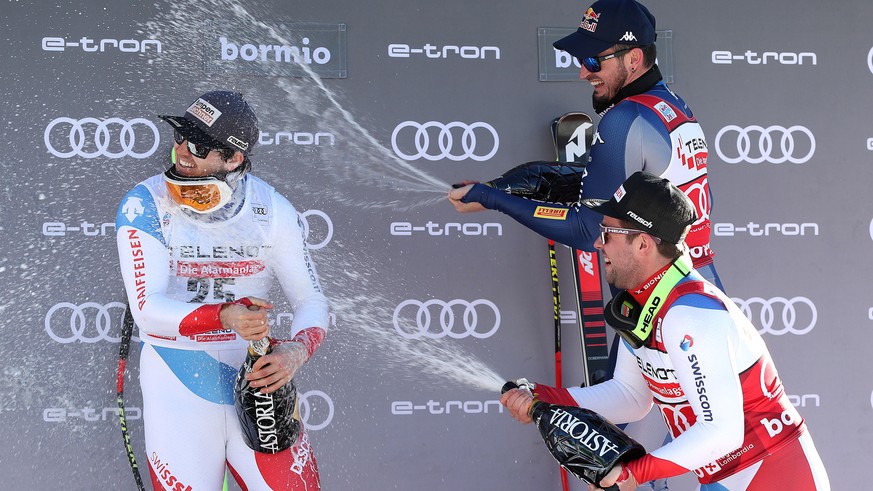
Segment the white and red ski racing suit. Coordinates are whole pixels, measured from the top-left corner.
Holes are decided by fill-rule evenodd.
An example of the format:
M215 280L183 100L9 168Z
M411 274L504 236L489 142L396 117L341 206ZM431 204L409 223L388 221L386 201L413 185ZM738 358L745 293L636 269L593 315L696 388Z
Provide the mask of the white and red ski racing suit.
M537 384L533 392L537 398L555 404L580 406L597 412L616 424L640 420L656 405L674 439L626 466L639 483L694 472L701 484L701 491L767 491L781 489L796 491L821 491L830 489L827 475L802 417L790 402L764 341L751 323L733 302L681 258L653 276L637 289L628 291L648 318L653 331L643 346L636 349L623 339L613 379L590 387L559 389Z
M128 301L142 341L140 368L147 457L153 488L169 491L221 490L226 467L244 490L286 489L315 491L320 488L316 461L305 429L291 448L275 454L257 453L245 444L234 406L233 388L235 377L246 356L248 343L233 330L223 329L219 316L221 305L251 296L266 299L277 280L294 311L289 341L302 342L311 356L325 335L328 321L328 305L304 239L302 223L294 207L268 184L249 174L237 185L230 203L213 213L201 215L183 209L169 197L162 174L141 182L122 199L116 219L118 253Z

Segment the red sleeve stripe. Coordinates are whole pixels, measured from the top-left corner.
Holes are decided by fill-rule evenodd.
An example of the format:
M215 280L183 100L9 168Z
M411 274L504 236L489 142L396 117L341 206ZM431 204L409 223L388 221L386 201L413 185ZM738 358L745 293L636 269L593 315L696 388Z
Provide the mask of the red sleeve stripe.
M626 465L628 469L633 475L637 482L648 482L652 480L676 476L689 472L689 470L671 461L660 459L648 454L639 459L628 462Z
M180 324L179 329L180 334L184 336L190 336L220 329L222 328L220 317L220 313L221 309L224 304L209 304L199 307L185 317Z
M196 309L183 319L179 327L180 334L184 336L191 336L225 328L220 321L220 314L222 307L229 303L220 303L218 304L210 304L204 305ZM239 304L244 306L249 307L253 304L247 296L231 303Z
M534 396L538 399L548 403L566 406L579 406L578 402L572 397L567 389L561 388L556 388L537 383L535 389L533 390Z
M295 335L291 340L283 340L273 339L273 344L276 345L288 342L298 342L304 345L307 350L308 356L311 357L317 349L325 337L326 331L322 328L313 326L302 330Z

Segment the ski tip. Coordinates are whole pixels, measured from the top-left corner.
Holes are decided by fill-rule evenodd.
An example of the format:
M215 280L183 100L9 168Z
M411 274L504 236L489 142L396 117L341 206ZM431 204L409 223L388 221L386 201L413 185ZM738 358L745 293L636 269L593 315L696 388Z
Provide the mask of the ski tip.
M574 119L579 120L583 120L588 122L592 121L591 117L586 113L579 111L572 111L564 114L556 118L555 122L559 123L565 120L572 120Z

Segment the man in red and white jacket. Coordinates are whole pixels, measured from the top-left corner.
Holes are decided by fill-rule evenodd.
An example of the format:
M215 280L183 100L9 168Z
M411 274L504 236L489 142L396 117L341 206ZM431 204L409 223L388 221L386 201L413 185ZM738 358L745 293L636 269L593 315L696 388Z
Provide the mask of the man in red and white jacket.
M579 406L591 409L617 424L641 420L656 404L674 439L640 458L615 467L599 484L603 489L616 483L621 491L633 491L639 483L694 472L701 484L699 490L764 491L789 488L793 491L821 491L830 489L827 475L802 417L790 402L763 339L735 304L693 269L684 239L696 218L694 207L685 194L665 178L637 171L622 184L610 200L586 199L581 204L604 215L596 247L604 256L606 281L623 291L608 304L606 318L623 340L613 379L590 387L559 389L537 384L532 393L515 389L507 392L500 398L512 416L526 424L532 421L528 413L535 398L554 404Z

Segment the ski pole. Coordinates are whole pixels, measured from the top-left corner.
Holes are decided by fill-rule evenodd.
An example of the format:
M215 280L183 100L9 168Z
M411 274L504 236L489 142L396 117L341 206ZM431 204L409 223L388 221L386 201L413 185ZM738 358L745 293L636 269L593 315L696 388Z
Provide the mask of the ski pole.
M129 463L137 486L140 491L145 491L132 446L128 429L124 405L124 380L126 368L126 362L128 357L134 322L129 305L127 305L125 309L122 325L117 374L117 401L120 425L124 443Z

